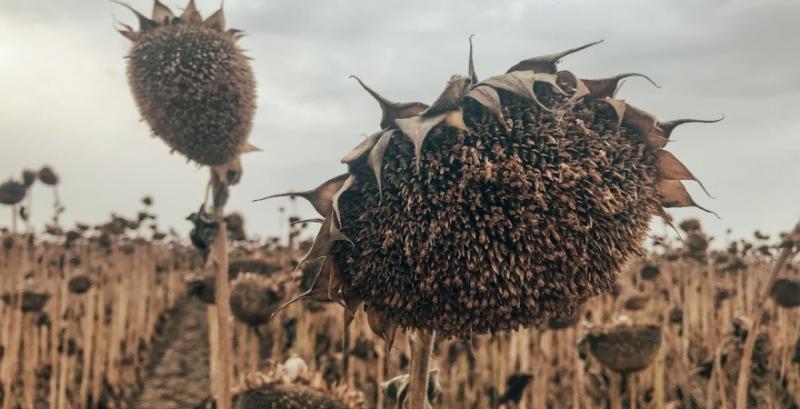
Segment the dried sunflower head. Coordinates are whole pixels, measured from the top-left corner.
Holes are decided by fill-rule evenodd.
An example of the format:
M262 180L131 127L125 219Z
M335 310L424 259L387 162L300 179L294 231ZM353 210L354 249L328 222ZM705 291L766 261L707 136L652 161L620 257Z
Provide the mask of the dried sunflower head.
M234 388L234 408L239 409L365 409L367 406L362 392L353 389L345 385L332 385L326 382L321 374L314 372L309 372L301 358L293 357L285 362L262 373L250 373L244 376L240 384Z
M231 311L237 320L251 326L258 326L268 322L273 312L278 308L283 295L284 283L280 279L253 273L242 273L231 283L230 302Z
M33 185L33 184L36 180L38 177L38 173L35 171L29 169L25 169L22 173L22 184L28 188Z
M0 184L0 203L7 205L15 205L21 202L25 197L27 190L25 185L13 180L9 180Z
M607 368L619 373L631 373L640 371L648 367L655 359L661 346L662 336L660 327L653 325L618 325L606 330L600 330L587 334L586 339L593 355Z
M611 289L618 270L631 255L640 254L651 216L668 217L662 207L696 206L680 180L697 180L675 156L663 149L676 126L692 120L662 121L615 96L622 78L644 75L634 73L587 81L555 66L562 57L594 44L522 61L506 73L478 81L471 55L468 75L453 75L434 104L392 102L356 79L378 101L382 111L381 130L367 137L342 159L349 171L309 191L284 195L306 197L325 219L305 261L325 257L326 263L309 295L323 291L345 301L349 308L363 301L366 309L390 324L380 325L387 330L397 326L436 330L449 337L511 329L541 323L549 316L571 309L594 295Z
M49 166L43 166L38 173L39 180L44 184L50 186L54 186L58 184L60 180L56 172Z
M794 308L800 306L800 281L794 280L787 278L780 278L775 281L771 290L771 296L778 305L784 308Z
M166 142L172 149L203 165L238 167L238 155L253 149L247 140L252 127L252 121L255 109L255 79L247 57L236 43L243 33L239 30L225 28L225 17L222 8L203 20L192 0L178 17L168 7L155 0L151 18L146 17L126 4L120 3L136 14L139 22L139 32L122 23L120 33L134 43L128 57L128 77L130 86L141 114L156 135Z

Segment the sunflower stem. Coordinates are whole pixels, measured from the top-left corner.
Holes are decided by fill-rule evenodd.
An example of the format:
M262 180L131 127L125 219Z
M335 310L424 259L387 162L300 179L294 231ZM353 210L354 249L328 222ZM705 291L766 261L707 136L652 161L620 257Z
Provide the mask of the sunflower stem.
M12 233L15 234L17 233L17 208L16 204L11 206L12 218Z
M763 301L758 303L753 316L751 324L748 330L742 354L742 359L737 381L736 396L736 409L747 409L748 393L750 378L750 370L752 362L752 357L759 329L764 313L772 304L770 294L773 286L779 274L784 268L790 259L795 253L794 246L790 244L785 247L776 261L766 285L762 289L761 296L757 299ZM800 234L800 222L794 227L794 234Z
M436 335L434 330L427 331L418 329L416 342L412 344L409 386L409 394L407 402L406 409L427 409L427 401L429 378L429 370L433 345Z
M213 211L214 219L220 224L212 246L210 257L214 264L215 274L215 300L217 313L218 337L217 372L217 409L231 409L232 368L231 364L232 348L232 337L230 323L230 291L228 277L227 231L224 219L224 207L227 197L228 186L218 180L212 169L211 174L214 204Z

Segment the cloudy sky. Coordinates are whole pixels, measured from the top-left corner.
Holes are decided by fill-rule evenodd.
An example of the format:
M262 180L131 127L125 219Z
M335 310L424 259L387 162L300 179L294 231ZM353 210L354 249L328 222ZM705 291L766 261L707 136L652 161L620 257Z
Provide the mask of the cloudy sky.
M241 43L252 58L258 81L259 107L251 140L265 151L245 157L245 179L234 191L229 207L244 212L251 231L266 236L282 232L278 206L311 217L311 207L286 201L251 203L252 199L271 193L310 187L342 171L339 159L366 134L377 130L380 109L348 76L356 73L390 99L433 101L451 74L466 72L467 37L474 32L477 73L483 77L501 72L524 57L557 51L603 38L606 43L567 58L561 66L593 79L630 71L646 73L662 85L660 90L637 78L626 82L622 97L664 119L684 117L715 118L724 113L727 119L716 125L689 125L679 128L670 147L706 185L717 199L706 198L696 186L689 186L698 202L719 212L722 221L695 210L674 210L675 217L700 216L708 230L718 234L732 226L735 235L749 235L756 228L771 232L787 229L800 218L800 60L795 50L800 40L800 2L789 0L534 1L430 0L383 1L361 0L291 1L227 0L227 24L249 33ZM100 222L112 211L133 216L143 195L152 194L162 221L185 232L189 224L182 219L201 202L208 172L188 164L153 137L137 112L126 84L124 56L131 44L112 28L112 15L132 25L136 19L125 9L106 1L0 0L0 179L17 176L22 168L51 164L63 177L61 195L67 206L65 221ZM50 215L51 194L40 187L34 193L36 222L40 224ZM197 5L206 16L219 6L218 1L200 0ZM150 14L150 1L131 0L131 5ZM175 10L184 6L171 0L164 2ZM7 213L1 213L0 225L7 225Z

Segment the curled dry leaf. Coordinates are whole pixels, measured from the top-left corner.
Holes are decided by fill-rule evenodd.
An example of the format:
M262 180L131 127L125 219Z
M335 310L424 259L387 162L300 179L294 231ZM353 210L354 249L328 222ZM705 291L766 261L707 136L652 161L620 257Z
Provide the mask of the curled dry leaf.
M352 75L349 77L356 80L380 105L382 112L382 117L380 123L380 128L385 129L394 126L397 119L408 118L420 114L428 108L427 104L417 102L399 103L391 101L385 98L366 85L359 77Z
M330 214L333 210L333 198L348 178L350 174L342 174L326 181L314 189L300 192L290 192L266 196L254 201L261 201L274 198L283 197L301 197L309 201L318 213L323 216Z
M557 63L566 56L603 42L603 40L594 42L560 52L541 56L534 57L521 61L513 66L507 71L508 73L520 71L531 71L551 74L555 74L557 70Z

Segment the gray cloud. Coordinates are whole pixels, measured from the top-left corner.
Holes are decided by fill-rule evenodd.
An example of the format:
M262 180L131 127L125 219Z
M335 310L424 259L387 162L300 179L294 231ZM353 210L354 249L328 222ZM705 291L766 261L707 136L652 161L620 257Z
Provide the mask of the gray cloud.
M702 1L517 1L491 2L468 0L381 2L358 0L267 2L255 0L229 0L226 5L228 23L249 33L242 43L253 58L259 84L259 109L252 140L266 151L245 158L245 181L234 191L231 207L245 212L252 230L268 236L281 231L276 210L280 205L310 215L311 207L290 201L253 204L249 201L264 194L309 187L343 170L338 159L365 134L377 130L379 107L347 76L356 73L390 99L432 101L451 74L466 71L467 36L475 33L477 70L483 77L501 72L523 58L566 48L603 38L606 43L568 58L563 65L590 78L628 71L646 72L663 86L661 90L632 78L623 89L625 99L666 119L684 117L713 118L725 112L727 119L718 125L689 125L677 131L671 147L719 198L712 200L691 186L697 200L721 213L722 222L693 210L675 210L676 217L700 216L711 231L718 233L730 226L743 235L758 227L770 231L785 229L799 217L800 127L794 119L800 104L799 56L789 50L800 35L795 19L800 11L800 3L793 1L706 0ZM173 155L141 124L126 84L123 58L130 44L112 30L111 14L126 22L135 21L125 9L104 1L25 0L0 3L0 147L0 179L17 174L20 169L51 162L62 174L66 219L97 222L112 211L133 214L142 195L153 194L163 220L185 230L188 224L181 221L202 199L207 174ZM39 224L49 216L48 193L36 191L34 211ZM219 2L204 0L197 3L206 14L217 8ZM130 3L147 12L151 3L135 0Z

